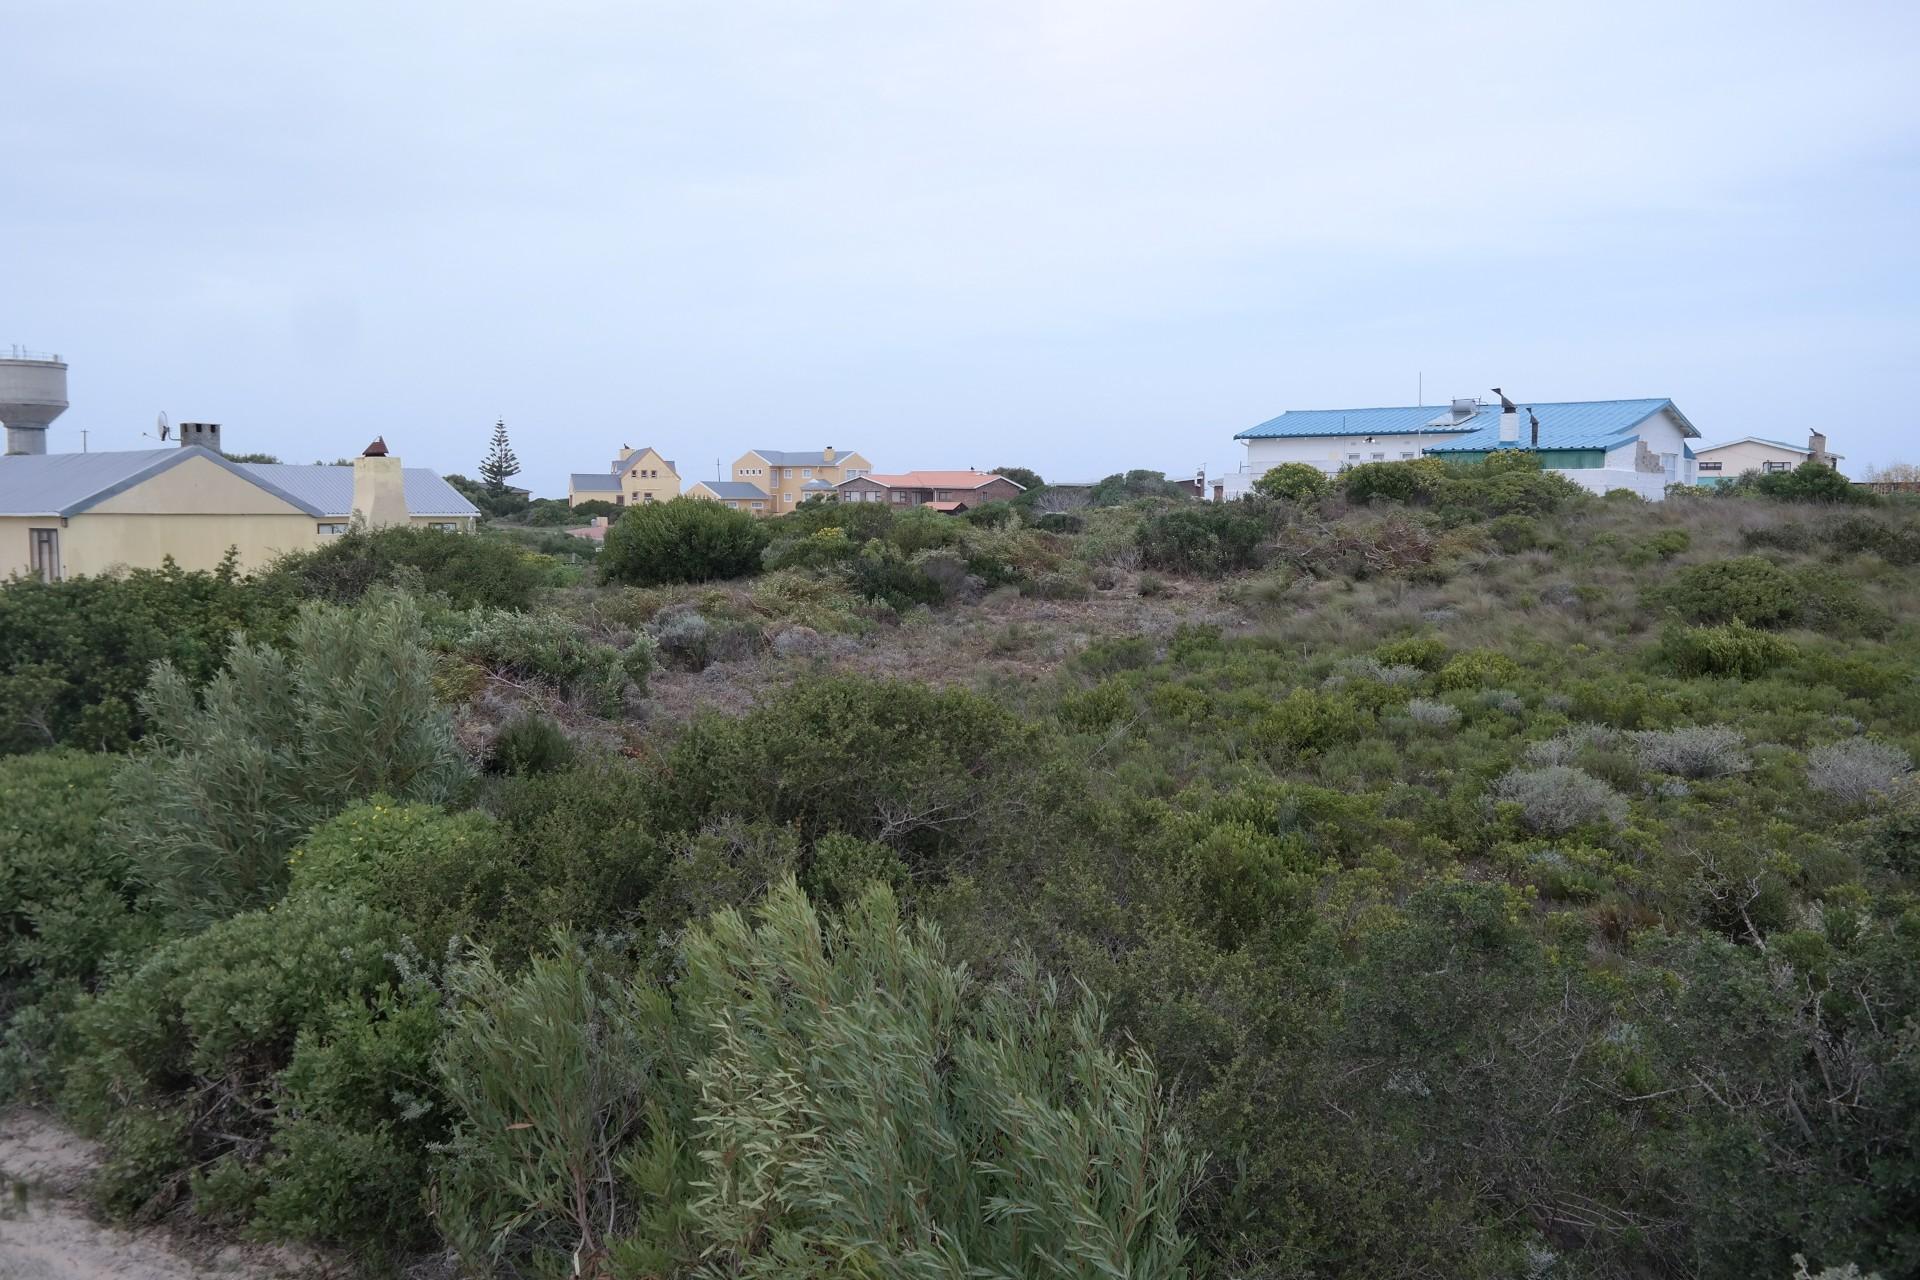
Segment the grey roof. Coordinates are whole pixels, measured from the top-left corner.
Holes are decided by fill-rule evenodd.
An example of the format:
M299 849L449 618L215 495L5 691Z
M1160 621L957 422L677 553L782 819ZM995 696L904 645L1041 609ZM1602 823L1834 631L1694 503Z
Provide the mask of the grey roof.
M244 464L235 464L265 486L290 495L297 504L310 507L322 515L346 518L352 514L353 472L352 466L307 466L291 464ZM404 494L410 516L479 516L479 510L441 477L427 468L402 468Z
M751 452L759 456L773 466L838 466L857 450L836 450L834 459L829 461L822 450L798 452L752 448Z
M570 490L574 492L603 492L618 493L621 487L621 476L613 473L571 473L570 478Z
M713 493L716 497L729 500L752 499L766 499L769 495L757 486L745 481L698 481L698 485Z
M192 458L204 458L313 517L348 517L352 511L352 467L236 463L199 445L175 448L117 452L12 456L0 458L0 515L72 516ZM404 491L410 514L424 516L478 516L478 510L434 472L425 469L403 468Z
M801 487L803 491L811 492L818 491L832 491L837 487L832 483L821 478L805 482Z
M0 515L65 517L77 514L191 458L204 458L313 516L328 514L274 483L270 477L251 475L245 467L201 446L73 454L20 455L0 457Z

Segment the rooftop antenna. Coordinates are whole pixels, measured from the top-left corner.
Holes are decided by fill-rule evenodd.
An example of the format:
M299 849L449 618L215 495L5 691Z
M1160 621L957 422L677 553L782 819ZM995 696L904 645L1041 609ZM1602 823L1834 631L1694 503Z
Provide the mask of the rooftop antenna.
M169 439L170 426L167 414L162 410L157 417L157 429L158 437L163 443Z
M1416 407L1424 407L1424 376L1423 371L1417 373L1417 398Z

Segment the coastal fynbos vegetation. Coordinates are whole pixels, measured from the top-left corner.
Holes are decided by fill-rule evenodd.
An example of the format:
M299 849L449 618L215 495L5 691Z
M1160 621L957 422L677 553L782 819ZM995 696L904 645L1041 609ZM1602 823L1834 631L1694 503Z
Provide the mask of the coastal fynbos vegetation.
M248 575L167 571L0 589L0 1089L100 1139L103 1213L323 1246L366 1274L649 1276L1731 1277L1920 1273L1920 782L1920 519L1898 503L1845 500L1819 475L1664 501L1592 496L1516 457L1365 464L1335 476L1280 467L1245 501L1202 505L1155 472L1124 472L1074 494L1043 487L976 519L817 502L770 521L691 499L621 512L589 573L500 536L387 532Z

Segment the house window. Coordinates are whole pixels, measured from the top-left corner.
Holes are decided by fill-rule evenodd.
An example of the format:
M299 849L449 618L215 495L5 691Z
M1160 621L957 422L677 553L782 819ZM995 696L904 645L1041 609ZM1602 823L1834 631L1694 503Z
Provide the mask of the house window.
M897 492L892 495L895 503L905 503L908 499L909 495L903 492Z
M1361 458L1361 454L1357 452L1351 452L1346 455L1348 461L1359 461Z
M58 546L58 529L30 529L30 571L44 582L50 583L61 580Z
M752 501L750 505L752 510L762 510L764 507L764 501Z
M1786 462L1776 461L1768 461L1763 463L1763 472L1768 473L1783 473L1792 469L1792 465Z
M349 525L344 522L326 522L317 525L317 533L322 536L341 536L348 532Z
M643 504L650 504L655 501L653 492L645 492L642 496L642 500Z
M625 494L619 494L615 496L615 502L617 506L625 506Z
M1724 465L1720 462L1711 462L1703 461L1698 463L1698 470L1702 472L1721 472Z
M813 468L802 468L802 478L807 479L811 479L813 476Z
M458 524L454 522L429 522L427 526L429 529L447 532L458 532L459 528Z
M793 493L787 493L782 496L784 501L790 504L794 501Z
M1417 456L1415 452L1409 451L1405 451L1400 454L1400 458L1403 460L1409 460L1413 459Z
M1371 460L1382 461L1386 459L1386 454L1383 452L1375 452L1370 455Z

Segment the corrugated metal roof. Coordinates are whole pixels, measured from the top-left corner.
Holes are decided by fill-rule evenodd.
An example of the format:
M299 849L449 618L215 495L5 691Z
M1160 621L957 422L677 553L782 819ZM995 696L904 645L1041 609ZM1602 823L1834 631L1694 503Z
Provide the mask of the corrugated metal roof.
M836 450L834 459L828 461L823 450L795 452L755 448L749 451L759 456L772 465L781 466L838 466L857 450Z
M296 495L199 445L162 449L72 454L23 455L0 458L0 514L19 516L72 516L190 459L202 458L260 487L264 491L315 516L324 514Z
M236 468L318 510L319 514L344 518L352 515L353 471L352 466L305 466L293 464L240 464ZM479 510L436 473L425 468L402 468L403 490L409 515L429 517L479 516Z
M1459 423L1449 423L1449 406L1440 405L1292 411L1236 434L1235 439L1253 439L1385 435L1432 435L1435 442L1425 447L1433 452L1497 449L1500 409L1497 403L1479 406L1474 416ZM1523 439L1531 439L1525 413L1530 407L1541 420L1541 448L1593 448L1617 441L1662 407L1671 409L1689 435L1699 435L1668 399L1651 399L1521 404L1521 432Z
M603 492L618 493L621 487L621 476L609 473L571 473L569 488L574 492Z
M966 489L978 488L992 481L1006 478L996 474L967 470L928 471L893 474L871 473L865 476L842 482L842 486L861 480L868 480L889 488L923 488ZM1024 488L1011 480L1005 481L1017 488Z
M136 451L69 454L20 455L0 457L0 515L56 516L108 490L114 490L178 462L183 450L171 448Z
M1609 449L1635 437L1636 427L1663 409L1672 410L1685 435L1696 438L1698 434L1667 398L1611 401L1521 404L1519 414L1519 447L1531 447L1531 427L1527 416L1529 408L1540 421L1539 444L1540 449ZM1500 411L1496 405L1470 419L1473 431L1427 446L1428 452L1437 453L1496 450L1504 446L1499 437ZM1505 447L1515 447L1514 442L1506 442Z

